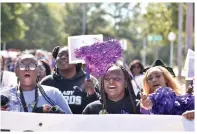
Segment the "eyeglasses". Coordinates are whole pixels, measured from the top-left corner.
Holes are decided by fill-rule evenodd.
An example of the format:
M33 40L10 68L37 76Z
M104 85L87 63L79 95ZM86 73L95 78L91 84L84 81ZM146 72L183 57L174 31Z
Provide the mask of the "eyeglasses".
M23 64L18 64L16 67L20 69L22 71L23 71L27 69L28 69L32 71L36 69L37 65L33 63L31 63L27 65Z

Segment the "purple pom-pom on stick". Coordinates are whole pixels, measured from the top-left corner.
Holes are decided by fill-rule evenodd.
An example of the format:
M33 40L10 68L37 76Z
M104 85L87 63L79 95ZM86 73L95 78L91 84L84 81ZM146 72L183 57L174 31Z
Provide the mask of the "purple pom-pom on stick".
M80 47L81 48L75 50L75 56L78 58L85 60L86 64L92 66L92 74L98 77L103 76L105 76L104 75L109 67L117 61L122 55L122 49L120 44L119 41L113 39L111 40L101 42L97 42L90 46L86 46Z
M89 80L90 80L90 71L89 66L90 65L86 64L86 79Z

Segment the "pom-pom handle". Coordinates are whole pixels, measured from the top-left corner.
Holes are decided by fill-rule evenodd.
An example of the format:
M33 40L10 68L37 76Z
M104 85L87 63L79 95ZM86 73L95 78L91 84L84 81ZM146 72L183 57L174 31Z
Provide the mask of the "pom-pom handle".
M86 64L86 79L89 80L90 80L90 69L88 64Z

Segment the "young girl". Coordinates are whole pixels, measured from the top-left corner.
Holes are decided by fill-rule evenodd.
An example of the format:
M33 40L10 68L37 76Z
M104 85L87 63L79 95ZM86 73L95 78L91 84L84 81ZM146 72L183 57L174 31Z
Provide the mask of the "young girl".
M175 106L174 104L177 99L177 102L175 103L180 103L181 105L181 102L178 102L178 98L182 97L182 98L189 102L186 104L191 106L182 113L179 112L179 114L181 114L187 118L188 119L194 119L194 100L188 98L194 98L191 95L186 98L185 92L181 89L179 84L175 79L170 73L168 70L163 67L159 66L156 66L149 69L148 69L143 80L143 85L144 95L141 96L141 112L144 113L151 113L149 112L154 110L152 109L156 107L159 108L158 103L160 103L161 105L162 102L153 103L153 98L151 101L151 94L153 95L158 94L158 96L161 94L167 93L168 91L169 95L165 97L168 97L174 92L174 102L168 102ZM178 111L173 111L173 107L172 108L168 107L167 110L172 109L172 110L167 113L153 113L156 114L176 114L177 112ZM160 90L164 90L162 92L158 91ZM169 99L169 101L172 101L173 99ZM163 105L163 109L165 106L166 105ZM170 89L169 90L169 91L166 90ZM184 96L185 94L185 98Z
M144 67L140 60L135 60L131 62L129 66L129 68L134 77L140 75L144 74L143 73Z
M97 79L91 75L90 80L86 80L86 72L83 71L82 66L81 64L69 64L68 49L68 47L60 47L58 46L53 49L52 55L55 60L55 69L53 73L51 75L47 76L41 80L41 84L50 86L58 88L62 93L65 99L68 103L71 109L73 114L82 114L82 112L86 105L94 101L99 99L99 93L98 89L99 85Z
M38 71L39 71L37 59L33 55L29 54L22 54L18 59L15 66L15 73L18 78L19 81L16 87L7 88L0 90L1 100L1 102L5 102L1 106L1 110L5 110L21 112L31 112L42 113L54 112L57 110L53 111L52 110L57 108L64 113L70 114L72 113L69 106L61 93L58 89L53 87L41 85L37 83Z
M135 94L134 93L133 88L130 82L130 78L128 73L123 66L122 66L118 64L115 64L111 66L106 73L101 79L100 85L101 95L101 100L96 101L91 103L87 105L83 112L83 114L108 114L138 114L139 112L139 107L136 106Z

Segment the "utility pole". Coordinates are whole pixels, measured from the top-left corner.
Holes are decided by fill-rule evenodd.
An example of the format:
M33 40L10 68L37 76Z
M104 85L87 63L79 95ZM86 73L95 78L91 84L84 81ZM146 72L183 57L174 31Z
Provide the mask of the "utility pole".
M145 67L146 64L146 40L147 42L146 38L146 36L143 41L143 49L142 58L142 62Z
M159 48L156 40L153 41L156 53L155 54L155 59L158 59L159 57Z
M177 62L178 66L178 78L180 82L181 78L182 66L182 30L183 16L183 12L182 5L183 4L179 3L179 7L178 12L179 10L178 17L178 53L177 58L178 56L177 60L178 58Z
M86 9L86 3L82 3L82 35L85 35L86 31L86 20L87 16Z
M3 42L3 50L6 50L6 44L7 43Z
M176 34L174 32L170 32L168 35L168 39L170 42L170 67L174 68L173 67L173 62L174 60L173 61L174 55L173 57L174 53L174 44L173 43L176 39Z
M187 51L185 51L187 54L188 49L194 50L192 49L193 41L192 43L193 39L192 41L193 37L192 39L193 35L193 3L187 3L186 18L186 45L185 50Z

